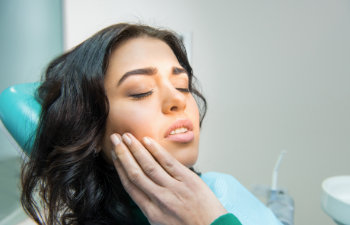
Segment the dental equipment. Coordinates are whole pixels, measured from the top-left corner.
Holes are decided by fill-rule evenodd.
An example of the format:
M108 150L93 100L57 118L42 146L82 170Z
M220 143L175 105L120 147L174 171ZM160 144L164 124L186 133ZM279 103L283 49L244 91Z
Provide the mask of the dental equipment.
M283 150L280 154L278 159L273 170L272 177L272 182L271 187L269 191L267 205L273 212L277 218L281 221L283 225L293 225L294 223L294 201L292 197L288 195L286 191L279 189L277 184L278 180L278 174L281 163L283 158L287 152Z

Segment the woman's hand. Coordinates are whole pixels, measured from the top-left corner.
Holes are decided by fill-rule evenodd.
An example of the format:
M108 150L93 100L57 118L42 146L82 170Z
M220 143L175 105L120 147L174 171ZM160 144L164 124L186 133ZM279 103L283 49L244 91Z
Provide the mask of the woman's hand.
M119 134L115 134L111 135L111 139L114 144L114 150L112 150L112 159L125 189L147 217L151 224L174 225L197 225L195 224L207 225L211 224L216 218L227 212L213 193L205 183L193 172L179 162L157 143L150 138L144 137L141 144L134 136L128 133L123 135L123 143Z

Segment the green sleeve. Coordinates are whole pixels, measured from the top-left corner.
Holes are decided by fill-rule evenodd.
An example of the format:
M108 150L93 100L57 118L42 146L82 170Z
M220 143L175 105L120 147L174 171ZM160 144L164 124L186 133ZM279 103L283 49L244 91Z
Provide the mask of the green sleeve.
M226 213L228 214L225 214L221 216L216 219L215 219L213 223L210 224L213 225L242 225L238 219L231 213Z

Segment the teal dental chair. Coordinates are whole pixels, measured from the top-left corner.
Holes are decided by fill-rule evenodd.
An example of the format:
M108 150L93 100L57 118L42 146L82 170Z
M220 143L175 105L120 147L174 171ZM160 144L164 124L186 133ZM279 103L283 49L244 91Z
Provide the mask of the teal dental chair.
M33 142L40 113L40 104L35 100L34 93L39 84L40 83L27 83L13 86L6 89L0 94L0 129L18 153L19 154L14 154L9 157L0 157L0 225L14 225L24 221L27 217L22 208L20 202L19 177L21 161L26 159L30 153L31 146ZM1 146L0 151L10 151L13 149L7 149L8 147Z

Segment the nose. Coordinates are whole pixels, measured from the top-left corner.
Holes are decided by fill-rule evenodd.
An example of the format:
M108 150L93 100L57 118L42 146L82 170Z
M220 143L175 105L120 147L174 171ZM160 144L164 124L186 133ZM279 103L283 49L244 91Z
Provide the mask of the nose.
M182 112L185 110L186 106L186 97L185 95L170 84L162 88L162 99L162 110L164 114L169 114L173 113Z

